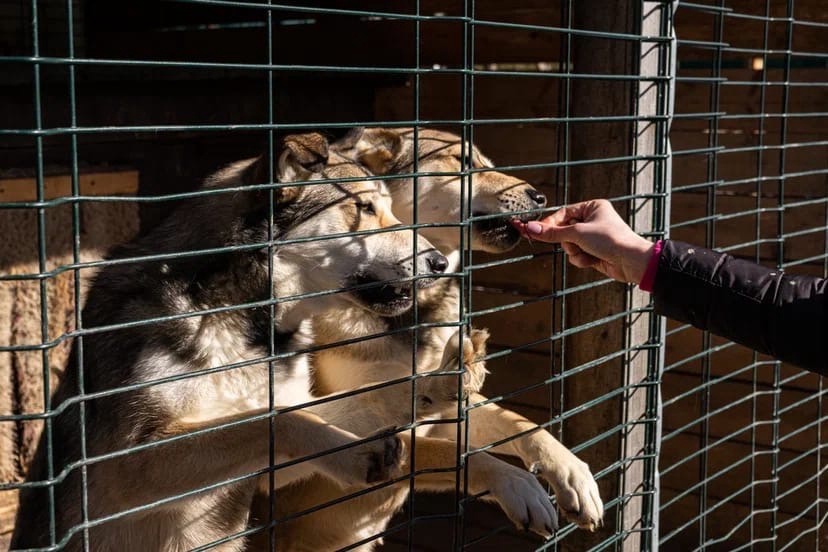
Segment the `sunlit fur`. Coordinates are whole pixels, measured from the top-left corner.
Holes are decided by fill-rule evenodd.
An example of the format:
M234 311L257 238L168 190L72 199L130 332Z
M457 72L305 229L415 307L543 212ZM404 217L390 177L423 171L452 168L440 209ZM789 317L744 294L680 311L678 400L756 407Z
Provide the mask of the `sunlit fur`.
M316 316L313 322L316 344L330 345L347 339L374 338L321 351L314 356L315 389L319 394L339 393L417 373L426 374L458 369L460 357L471 377L462 383L474 404L487 399L478 393L485 368L480 360L488 333L465 329L466 339L461 343L455 327L460 322L460 289L455 278L442 278L434 285L418 292L416 320L420 325L416 332L405 331L415 325L414 313L390 318L351 308ZM499 253L515 246L519 238L508 223L516 212L528 219L541 205L526 191L535 191L530 184L495 170L475 174L464 187L458 176L442 174L461 171L461 152L469 156L473 167L492 168L492 162L453 134L421 128L419 134L416 195L412 176L398 176L413 172L414 146L412 129L378 129L355 130L332 149L365 165L375 173L392 177L387 184L394 200L392 209L406 223L414 222L414 202L419 223L460 222L462 202L470 198L473 211L481 216L500 215L499 224L473 231L472 248ZM497 451L517 456L551 482L566 516L584 528L595 529L601 522L603 510L597 487L588 467L546 431L537 431L537 425L512 412L491 404L470 411L471 445L476 448L526 432L526 436L498 447ZM392 515L404 505L411 486L405 481L279 524L276 534L278 550L332 550L368 539L359 549L371 550L381 539L370 539L387 528ZM469 491L475 494L489 491L483 499L496 501L516 525L547 535L556 523L546 492L529 471L518 469L483 452L469 457ZM413 422L411 383L406 382L333 402L323 416L358 434L370 434L378 425L399 426ZM415 488L422 491L455 491L456 423L421 426L418 431L416 469L442 468L450 471L417 475ZM278 517L290 515L342 498L351 493L319 475L279 491L274 499ZM453 419L457 413L458 375L423 378L418 382L440 382L455 395L423 404L419 388L415 388L416 420ZM458 228L427 228L420 231L453 261L448 271L457 270L460 254L460 234ZM412 345L416 343L416 358L412 358Z
M278 355L302 350L311 344L309 317L331 309L373 310L360 294L347 292L276 303L271 314L270 299L338 289L359 275L363 281L408 278L429 272L428 255L437 255L423 237L416 243L423 255L414 260L414 232L394 229L400 222L392 215L387 190L358 165L327 150L328 143L318 134L289 136L274 168L279 183L331 179L336 182L273 189L247 186L267 182L267 161L263 158L235 163L207 180L204 195L185 202L154 230L111 253L110 260L182 253L188 254L110 265L98 272L82 316L84 330L100 329L74 342L71 361L52 401L55 412L51 427L55 481L53 509L57 539L68 550L81 550L87 537L90 550L188 550L234 534L245 529L257 477L217 485L268 467L272 453L278 463L354 443L358 437L309 412L290 412L267 418L271 397L278 408L312 400L312 376L306 355L300 354L265 363L272 341ZM275 472L277 487L319 473L343 486L357 487L392 477L401 469L403 445L397 437L384 437ZM12 548L49 546L49 494L42 486L22 492ZM27 480L34 482L48 480L46 431ZM296 242L292 240L390 228L387 232ZM216 547L223 550L244 550L245 538L234 538ZM170 437L170 441L100 461L94 458L156 443ZM79 357L83 359L83 392L95 395L80 405ZM160 318L164 320L113 330L104 327ZM234 246L234 251L194 255L188 253ZM85 437L86 470L82 470L81 431ZM85 514L92 525L85 536L81 526ZM127 511L157 502L164 502L132 514ZM218 424L251 420L213 431ZM210 308L212 313L187 316ZM222 188L240 188L215 194Z

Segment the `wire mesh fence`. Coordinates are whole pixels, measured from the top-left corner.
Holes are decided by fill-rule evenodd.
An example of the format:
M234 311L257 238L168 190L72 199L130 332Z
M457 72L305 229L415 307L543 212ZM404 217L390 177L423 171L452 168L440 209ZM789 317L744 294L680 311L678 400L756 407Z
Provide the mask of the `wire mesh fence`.
M678 64L676 83L676 111L672 131L674 163L670 227L671 237L720 249L792 273L826 275L826 157L824 124L826 65L823 39L826 22L824 7L806 2L712 2L704 4L682 2L676 13ZM663 379L664 421L661 464L661 545L677 549L711 549L810 550L824 547L822 464L822 380L815 376L685 326L671 325L666 338L667 353Z
M819 38L828 24L819 2L618 2L612 11L599 2L404 1L300 2L189 0L117 4L99 0L0 2L0 121L0 232L5 233L0 258L0 529L8 539L17 513L19 549L136 549L629 550L716 548L820 549L822 380L694 330L658 320L645 292L567 267L559 247L515 241L508 218L537 216L582 198L609 197L637 231L655 240L668 235L788 269L825 274L827 261L825 54ZM556 533L511 510L500 481L522 482L517 511L537 498L533 471L544 486L532 513L548 495L563 512ZM490 331L485 351L450 353L454 331L472 341L480 327ZM259 163L226 171L203 188L206 175L264 151ZM590 532L599 508L591 497L593 474L603 502L603 525ZM370 480L339 486L367 459ZM378 272L381 258L398 253L393 275ZM483 359L489 372L481 389L472 388ZM454 397L435 414L436 388ZM107 257L109 248L132 241L133 245Z

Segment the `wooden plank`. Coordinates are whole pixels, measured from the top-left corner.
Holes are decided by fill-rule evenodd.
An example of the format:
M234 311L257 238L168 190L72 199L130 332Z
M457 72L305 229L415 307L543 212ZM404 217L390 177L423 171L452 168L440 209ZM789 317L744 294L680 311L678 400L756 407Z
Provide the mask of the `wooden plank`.
M728 151L727 149L719 152L716 162L718 175L717 180L724 180L727 185L722 191L726 194L750 196L760 191L763 197L778 198L780 167L780 149L767 149L762 154L761 170L757 168L758 156L757 151L743 152ZM805 147L786 148L784 173L788 175L785 179L784 195L787 202L803 199L824 197L828 188L826 181L828 174L824 161L828 156L828 145L816 145ZM708 154L700 152L692 155L680 155L674 158L674 187L708 183L707 168ZM671 140L675 151L699 150L708 147L706 141L708 137L704 129L699 128L685 132L673 130ZM732 149L741 148L757 148L759 144L755 136L751 137L741 135L730 139L724 136L719 145ZM794 143L814 143L828 139L828 132L821 134L808 133L788 138ZM816 174L789 176L811 170ZM743 184L729 184L741 180ZM761 175L763 182L756 179Z
M724 499L745 487L753 487L753 503L759 505L771 503L773 474L773 447L751 446L749 431L737 438L715 444L716 439L710 439L707 443L697 434L686 433L671 439L663 449L660 463L662 488L680 491L687 489L707 480L706 495L715 499ZM777 502L781 512L794 515L804 512L827 490L828 483L821 478L786 495L791 490L808 478L817 474L819 469L818 454L802 455L801 451L792 450L781 447L778 453L778 465L786 467L778 472L778 495L785 495ZM708 447L706 475L700 473L700 456L694 454L703 446ZM816 427L811 433L815 446L818 439ZM751 501L743 501L747 506ZM691 455L691 459L683 462Z
M707 412L716 413L708 416L710 436L723 437L744 431L754 425L757 444L769 446L773 443L773 426L778 424L778 436L785 436L784 446L790 450L807 451L814 447L814 436L807 431L799 433L797 431L819 419L820 397L812 391L786 387L780 391L780 408L784 411L776 424L773 414L774 387L751 382L726 380L716 381L705 386L702 376L668 372L663 375L662 392L665 403L672 401L675 397L686 395L665 407L663 421L665 435L679 429L691 432L700 432L703 398L707 395L708 407Z
M637 90L634 82L576 79L571 82L571 97L563 99L569 102L571 115L576 117L630 116ZM571 52L576 72L594 74L632 74L637 72L639 45L625 41L576 35L572 37ZM568 159L594 159L624 157L632 151L633 124L621 121L570 129ZM578 165L570 168L567 203L600 197L614 197L629 194L632 170L630 163ZM594 288L565 298L566 327L572 327L625 311L625 288L619 285ZM602 1L582 0L572 4L573 28L597 31L629 33L636 27L637 12L634 2L617 2L610 11ZM622 349L625 345L624 323L620 321L571 336L566 341L565 369L570 369ZM584 404L590 399L616 389L625 382L625 366L621 358L606 363L598 370L587 370L566 380L565 395L572 404ZM571 442L582 442L622 422L620 400L607 400L592 408L592 416L582 424L570 424L566 431ZM591 535L579 533L563 543L565 550L584 550L592 548L628 525L622 514L614 518L605 517L605 526ZM622 446L620 437L613 436L598 443L581 455L589 465L605 465L610 458L616 459ZM591 271L570 271L564 284L569 287L587 283L598 277ZM625 488L615 480L605 482L602 488L604 499L619 497ZM636 547L632 537L623 547Z
M761 114L761 92L759 84L762 73L748 69L722 68L721 78L726 79L720 88L719 111L735 114ZM714 82L710 69L680 68L676 88L676 114L710 112L709 101ZM823 87L799 87L792 87L788 105L789 111L801 112L825 111L827 99ZM765 80L776 84L766 87L765 113L780 113L783 106L784 75L782 69L769 69L766 73ZM823 69L798 68L792 71L792 80L800 82L820 82L824 80L828 71ZM778 121L769 118L765 123L769 131L778 128ZM822 128L821 124L810 121L805 123L815 131ZM703 81L685 81L684 77L707 79ZM732 125L740 124L735 122L726 123ZM754 119L753 126L759 126Z
M462 66L464 53L463 42L464 25L462 21L433 20L420 22L420 43L416 39L416 27L412 20L376 20L348 17L320 16L311 24L279 27L273 34L273 62L277 64L306 64L332 66L413 67L415 63L415 47L419 44L421 61L424 66L441 65ZM217 28L210 30L183 30L175 32L141 31L107 31L96 34L95 41L90 43L90 52L108 51L113 58L256 63L265 63L268 50L266 28ZM475 39L475 63L553 61L559 50L560 34L550 32L536 32L496 27L477 27Z
M772 385L775 378L773 370L766 366L756 370L742 371L742 369L754 363L754 352L746 347L734 344L706 355L700 355L706 351L703 340L703 332L692 327L688 327L676 333L672 333L666 343L665 358L665 367L668 371L691 375L700 375L704 368L704 363L708 362L708 370L712 377L731 376L732 380L750 383L755 382L765 385ZM781 379L797 378L788 386L805 391L813 391L819 389L819 375L782 364ZM711 336L711 349L715 349L730 342L716 336ZM759 355L757 359L761 362L771 360L771 356ZM678 323L668 321L668 329L678 327Z
M553 334L550 301L546 300L536 301L530 297L507 293L480 290L473 293L471 309L472 323L477 327L488 327L493 331L490 341L493 345L505 348L521 347L542 340L547 340ZM530 349L540 353L548 353L550 345L546 342L535 345ZM476 314L492 309L486 314Z
M766 241L758 246L761 259L776 260L778 245L775 241L778 236L779 213L777 209L779 201L775 198L758 198L747 195L731 195L717 194L715 198L715 214L722 219L712 221L716 238L715 247L725 248L753 242L758 238ZM822 202L784 208L784 232L788 234L823 228L826 224L826 204ZM671 216L673 225L687 221L697 220L709 216L706 193L677 193L673 195ZM802 236L785 239L785 260L803 259L826 253L826 238L824 232L815 232ZM703 220L697 223L673 228L671 238L695 244L706 244L708 222ZM732 254L753 256L755 249L751 246L735 250ZM795 202L799 198L792 198L786 201Z
M645 420L648 414L650 387L649 366L653 357L648 349L627 353L623 381L628 389L624 396L622 421L627 424L622 441L623 458L644 458L647 453L647 430L655 430ZM623 542L623 550L632 552L644 548L658 548L658 534L651 532L641 533L641 529L648 529L648 508L658 507L658 499L648 500L645 496L648 491L659 492L647 482L644 460L625 463L621 470L623 495L627 497L623 508L622 529L628 533ZM655 231L653 218L656 207L652 198L657 189L658 171L663 164L651 159L635 160L631 194L645 196L632 202L632 228L639 232ZM640 10L640 33L644 36L657 36L661 35L662 21L668 20L667 6L660 2L643 1ZM657 77L669 54L656 43L643 41L640 45L638 72L643 77ZM634 151L638 156L665 153L657 142L657 135L659 124L646 120L636 122ZM637 83L635 103L638 117L659 116L659 87L653 82L642 81ZM635 344L649 342L653 315L644 314L627 317L628 344ZM630 294L627 307L631 309L645 309L651 301L650 294L636 287Z
M792 550L817 550L825 535L825 530L814 531L814 522L807 519L795 519L790 514L778 513L776 519L776 527L772 528L773 518L768 504L758 504L751 508L734 500L729 502L716 502L707 504L706 529L704 540L700 539L698 523L692 523L684 530L672 536L663 545L662 549L680 551L702 549L706 552L729 552L739 547L754 542L753 550L771 550L770 546L762 547L756 545L757 539L763 539L766 544L775 537L778 543L794 543ZM667 535L699 516L698 496L690 495L674 503L660 513L662 537ZM679 492L671 489L664 489L662 501L667 502L673 499ZM724 541L716 544L708 542L717 538Z
M508 402L513 405L520 405L534 411L532 421L539 423L547 421L550 408L559 409L560 403L560 383L539 385L552 377L552 360L548 354L514 351L506 355L492 359L487 362L488 375L483 390L484 395L490 398L502 397L508 395ZM535 419L539 412L545 412L540 419ZM498 328L490 328L493 334L498 332ZM560 370L559 358L556 367ZM497 348L489 352L495 352Z
M499 264L498 261L504 261L503 256L478 252L473 253L474 264L497 263L493 266L473 271L472 285L490 289L499 289L526 296L548 295L561 288L561 268L563 261L563 254L552 254L553 247L546 243L522 241L517 248L510 252L509 256L515 258L532 256L531 258L506 264Z
M79 184L80 194L89 196L134 195L138 193L138 171L128 171L84 173L79 175ZM0 201L33 201L37 199L37 181L33 178L12 178L10 179L0 179ZM68 175L56 175L54 176L45 176L43 180L44 194L44 199L52 199L72 196L72 178Z

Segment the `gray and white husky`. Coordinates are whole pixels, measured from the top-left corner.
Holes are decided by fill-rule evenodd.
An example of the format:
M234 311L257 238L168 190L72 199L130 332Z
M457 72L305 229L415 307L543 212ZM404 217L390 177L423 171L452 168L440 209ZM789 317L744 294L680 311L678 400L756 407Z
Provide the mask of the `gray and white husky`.
M417 291L416 334L414 311L391 317L352 305L315 316L313 323L316 344L330 346L314 356L315 391L321 394L347 393L363 387L402 380L416 371L418 386L441 381L454 384L451 397L428 391L428 402L416 400L416 414L412 408L410 381L386 386L332 403L323 417L359 435L369 435L377 424L397 426L430 420L417 428L414 460L416 490L453 492L457 484L457 424L449 421L457 417L457 378L442 374L465 364L463 390L476 407L469 411L469 443L474 449L501 443L494 451L518 457L531 472L511 465L481 450L468 457L468 491L498 504L515 524L547 537L557 527L557 519L549 497L532 472L536 472L551 484L564 516L581 527L592 531L602 523L603 504L589 467L549 433L536 424L478 393L483 383L486 332L470 328L462 341L456 327L460 318L460 289L456 279L443 277L433 286ZM491 161L475 147L451 133L421 128L416 137L412 128L357 128L342 140L331 145L333 150L364 165L375 174L387 176L395 213L407 224L415 222L435 224L420 231L450 259L449 273L458 269L461 251L460 232L450 225L462 222L461 207L467 200L477 221L471 224L471 248L499 254L516 246L520 238L511 221L545 205L546 198L529 183L495 170ZM297 517L291 516L341 499L349 493L322 473L279 490L274 501L279 517L291 517L276 529L278 550L307 551L333 550L361 543L357 550L372 550L394 514L404 505L412 485L406 480ZM474 170L464 186L459 175L464 154ZM415 195L412 174L416 152L419 177ZM410 353L416 335L416 359ZM372 417L351 414L372 411Z
M327 141L317 133L287 137L273 172L280 183L325 179L325 183L279 187L273 191L272 220L268 189L244 186L267 181L268 167L262 158L235 163L208 179L204 189L235 188L191 199L151 232L114 252L91 287L82 317L86 335L74 343L71 360L54 398L51 443L44 434L28 477L29 487L23 491L11 548L43 547L52 544L51 535L68 550L82 550L85 538L91 550L187 550L226 538L216 549L242 550L244 538L228 538L247 527L252 494L271 462L297 461L274 473L277 488L317 473L347 488L389 479L402 470L404 445L399 437L383 433L369 440L336 426L311 411L294 409L273 416L268 407L271 393L276 408L292 407L314 399L307 355L282 355L308 347L307 323L311 315L352 306L389 317L411 308L412 287L426 288L448 263L425 239L418 239L415 259L413 231L398 229L386 188L356 164L329 151ZM270 304L271 295L282 299L310 293L314 296ZM274 320L276 360L268 358ZM323 293L354 285L352 292ZM395 285L371 286L390 279Z

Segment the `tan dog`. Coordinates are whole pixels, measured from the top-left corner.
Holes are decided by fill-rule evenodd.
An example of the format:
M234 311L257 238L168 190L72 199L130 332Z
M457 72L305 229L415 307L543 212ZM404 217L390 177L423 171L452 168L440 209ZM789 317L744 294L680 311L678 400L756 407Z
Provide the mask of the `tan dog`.
M278 464L312 455L312 459L275 471L277 487L318 473L348 488L393 478L400 471L404 449L399 437L382 435L362 445L355 433L338 428L313 413L296 410L269 416L270 394L278 407L288 407L313 400L307 355L298 354L310 344L307 332L309 316L330 309L357 309L386 316L400 315L411 308L411 287L427 287L434 279L410 280L416 274L432 276L445 270L447 262L424 238L417 239L418 257L413 257L414 232L398 229L384 184L365 180L367 173L358 165L328 152L328 143L318 133L288 137L274 173L282 183L325 178L347 182L207 194L189 201L152 232L115 251L111 258L121 260L100 270L83 313L84 329L94 331L83 337L83 394L78 380L79 341L74 342L70 364L53 400L52 441L45 431L22 497L11 548L49 547L51 523L56 541L65 550L105 550L185 550L230 538L213 549L242 550L245 540L232 537L245 529L259 472L268 467L272 455ZM206 188L237 187L268 181L262 159L237 163L209 178ZM317 291L315 297L275 303L275 343L280 356L271 366L267 359L272 330L269 297L286 298ZM372 284L389 280L403 280L390 291ZM362 287L346 293L324 294L355 283ZM170 255L229 247L236 249L193 255ZM274 240L272 263L265 245L272 236ZM136 324L118 329L106 328L123 322ZM53 497L47 487L54 478ZM339 452L315 456L339 447ZM270 218L269 199L275 198Z
M479 392L486 334L475 331L461 343L456 327L460 314L459 285L449 278L417 293L417 331L413 314L397 317L378 316L356 307L314 317L315 343L329 346L345 340L362 340L357 343L325 349L314 357L316 391L321 394L335 394L390 381L400 381L417 372L417 385L440 380L451 381L451 393L443 403L423 401L420 391L415 398L416 414L411 407L412 383L401 383L331 403L321 416L361 436L375 432L377 424L399 426L422 420L450 420L456 417L457 376L439 374L457 369L457 357L462 357L468 375L463 388L473 404L487 400ZM290 517L276 526L277 550L331 550L364 542L358 549L371 550L395 512L403 505L410 489L408 480L295 518L298 513L336 500L353 492L320 475L289 486L275 496L276 518ZM565 516L583 528L593 529L600 525L604 507L589 468L546 431L517 414L491 403L472 411L469 440L473 449L528 432L495 449L517 457L551 483ZM546 536L558 525L546 494L529 471L520 470L483 452L469 456L469 493L490 492L483 499L496 501L515 524ZM472 248L501 253L516 245L520 237L510 223L514 212L528 211L545 205L545 198L527 183L495 171L475 172L470 182L472 212L483 219L472 227ZM461 143L456 135L424 129L419 134L418 172L427 174L418 178L418 222L460 222L464 198L459 176L427 176L431 173L458 173L461 169ZM357 129L331 148L354 159L380 175L412 173L414 166L413 132L409 129ZM419 425L415 459L416 472L438 468L450 471L417 475L414 483L417 490L454 491L456 482L456 423ZM413 223L414 197L411 177L389 181L395 211L405 223ZM459 229L434 227L421 231L449 257L452 271L459 265ZM476 149L464 148L475 169L491 168L493 164ZM411 348L416 334L416 364L412 366Z

